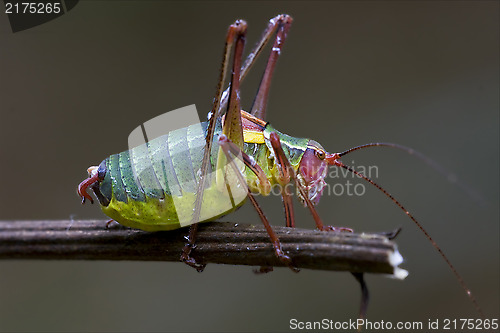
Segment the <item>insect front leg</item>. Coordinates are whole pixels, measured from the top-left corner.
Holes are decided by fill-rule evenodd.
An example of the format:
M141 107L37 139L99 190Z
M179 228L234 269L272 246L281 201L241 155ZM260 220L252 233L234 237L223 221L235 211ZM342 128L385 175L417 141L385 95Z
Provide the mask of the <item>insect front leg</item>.
M311 213L315 221L316 225L319 230L326 231L343 231L352 232L353 230L349 228L341 227L325 226L322 221L313 204L309 198L306 188L299 182L295 172L292 167L284 152L282 148L280 139L278 135L274 132L270 134L270 140L274 153L276 157L276 163L278 163L280 167L280 173L285 177L290 177L294 180L295 184ZM294 225L294 221L287 221L287 225ZM285 204L285 198L284 201ZM291 205L291 199L290 202Z
M244 178L231 157L231 154L240 157L243 161L243 163L255 173L259 180L260 186L269 190L270 190L270 184L265 174L258 164L250 157L241 150L224 135L219 136L219 143L236 175L240 184L247 186L247 195L250 201L256 210L271 240L276 256L285 264L295 272L300 271L293 264L291 258L283 252L279 238L273 230L266 216L248 187ZM260 273L268 272L273 270L266 266L261 268Z
M270 140L273 148L275 159L275 163L277 164L279 172L278 179L280 186L280 191L284 207L286 222L286 227L295 227L295 221L294 214L292 197L292 193L288 193L288 186L290 182L292 175L294 171L286 156L282 150L280 140L276 133L272 132Z
M292 197L291 193L288 192L288 184L281 188L281 194L284 207L285 216L286 220L286 226L289 227L294 228L295 226L295 221L293 205Z

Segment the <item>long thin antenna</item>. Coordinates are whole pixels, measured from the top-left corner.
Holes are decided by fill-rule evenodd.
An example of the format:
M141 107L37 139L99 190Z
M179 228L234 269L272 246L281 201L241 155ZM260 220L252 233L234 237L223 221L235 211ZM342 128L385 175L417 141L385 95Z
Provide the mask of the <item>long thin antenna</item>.
M405 213L419 228L424 234L434 247L439 253L448 265L471 301L483 319L485 316L482 310L478 304L475 298L472 294L470 289L466 286L465 282L454 266L451 263L447 257L430 235L423 227L410 213L407 209L388 192L383 188L372 180L366 176L356 171L350 167L344 164L338 160L333 161L337 166L341 167L362 178L368 182L373 185L381 191L395 203L398 207L402 209Z
M486 202L485 198L481 194L471 187L464 183L458 180L456 175L448 170L439 163L420 152L409 147L394 143L382 142L378 142L374 143L370 143L354 147L338 154L341 157L350 153L364 148L382 146L386 147L395 148L407 152L407 153L416 157L424 162L432 168L441 174L451 183L453 183L462 189L466 193L475 201L479 204L484 206Z

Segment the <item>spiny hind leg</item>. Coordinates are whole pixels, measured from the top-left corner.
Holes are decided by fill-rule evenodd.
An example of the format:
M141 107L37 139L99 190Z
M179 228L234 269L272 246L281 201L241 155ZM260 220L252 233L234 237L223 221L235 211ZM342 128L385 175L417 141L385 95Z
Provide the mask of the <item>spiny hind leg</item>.
M286 35L290 27L293 20L291 17L285 14L281 14L269 20L267 27L262 34L261 38L248 55L241 69L240 78L240 82L242 82L251 68L255 63L257 59L271 39L272 35L276 33L275 41L270 55L268 59L268 65L267 65L252 107L252 114L261 119L265 120L267 100L270 85L270 81L277 59L281 52L282 47L286 38ZM221 102L218 111L224 108L227 104L229 97L230 86L222 94Z
M285 14L281 14L270 20L270 26L277 30L276 37L268 59L268 61L265 69L256 95L250 113L260 119L265 120L266 116L267 105L271 82L275 67L280 54L288 32L291 26L293 19L289 16Z
M199 272L203 271L205 264L200 264L191 256L191 252L194 246L196 240L197 224L199 222L205 187L205 178L208 173L211 166L210 159L210 155L218 112L221 103L222 93L222 89L227 73L227 69L231 50L234 43L233 70L230 98L224 131L232 138L237 141L243 146L243 134L241 125L239 99L239 85L242 56L244 45L244 40L246 33L246 22L239 20L229 27L227 34L221 69L215 97L207 129L205 149L200 171L200 177L198 187L196 194L195 206L189 232L187 236L187 241L179 259L194 268Z

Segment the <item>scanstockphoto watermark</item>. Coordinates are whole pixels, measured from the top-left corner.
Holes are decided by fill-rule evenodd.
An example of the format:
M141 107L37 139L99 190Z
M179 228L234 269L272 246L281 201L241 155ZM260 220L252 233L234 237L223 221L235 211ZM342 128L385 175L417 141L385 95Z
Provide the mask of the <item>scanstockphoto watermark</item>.
M315 331L323 330L338 331L343 330L356 331L393 331L397 332L404 331L433 331L446 330L475 331L479 331L498 330L499 326L498 318L459 318L429 319L422 321L387 321L385 320L371 321L367 319L351 319L342 321L338 321L326 318L319 321L300 321L293 317L289 322L289 329L299 331L305 330L308 331L314 330Z
M370 321L366 319L358 319L354 320L350 319L345 321L336 321L331 319L325 318L320 321L300 321L292 317L289 322L289 328L292 330L332 330L336 331L343 330L347 330L358 331L362 330L373 331L386 331L390 330L401 331L415 331L424 329L424 323L421 321L402 321L394 322L381 320L379 321Z

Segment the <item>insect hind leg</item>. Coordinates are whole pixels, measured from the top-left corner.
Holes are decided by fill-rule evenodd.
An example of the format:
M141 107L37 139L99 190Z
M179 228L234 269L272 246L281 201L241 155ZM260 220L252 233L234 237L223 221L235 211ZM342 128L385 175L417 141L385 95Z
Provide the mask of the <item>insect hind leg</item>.
M289 30L293 21L291 17L285 14L281 14L270 20L270 26L277 30L276 37L269 56L267 64L265 69L256 95L250 113L256 117L264 120L266 117L266 111L271 81L277 61Z
M293 20L289 15L284 14L280 14L270 20L259 41L250 52L241 69L240 78L240 82L242 82L250 70L265 47L270 41L272 36L276 33L275 44L268 60L268 65L267 65L252 107L252 110L260 110L259 114L253 114L264 120L265 120L265 108L267 104L267 96L268 92L264 93L266 89L269 90L269 83L278 57L280 53L288 31ZM219 107L218 112L222 110L227 105L229 98L229 94L231 87L229 86L222 94ZM260 106L264 105L264 111Z
M226 123L224 127L224 132L241 143L243 146L243 134L241 125L239 101L239 86L241 62L246 32L246 22L241 20L236 20L228 29L220 74L210 118L207 129L205 149L200 171L200 177L196 196L195 207L186 243L180 256L180 260L194 268L199 272L203 271L205 264L200 264L191 256L191 252L195 244L197 231L202 205L205 186L205 177L210 166L210 155L215 128L216 120L219 116L219 109L222 98L222 88L227 74L230 52L234 44L233 67L232 83L230 91L231 96L228 107L228 112L226 116Z

